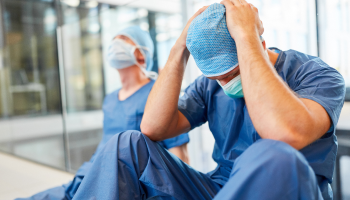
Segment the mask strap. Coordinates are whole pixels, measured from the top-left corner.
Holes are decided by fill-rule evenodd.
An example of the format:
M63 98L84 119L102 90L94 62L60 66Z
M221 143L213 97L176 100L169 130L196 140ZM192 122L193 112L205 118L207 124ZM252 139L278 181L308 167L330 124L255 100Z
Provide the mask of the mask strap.
M158 78L158 74L155 72L151 71L147 71L145 68L145 67L138 63L134 55L136 65L141 69L141 70L147 77L152 79L155 80ZM149 51L149 48L137 45L136 47L135 45L135 50L134 50L135 52L136 48L143 49L147 51ZM139 52L141 52L145 59L146 62L146 56L142 50Z
M147 71L143 66L138 63L136 64L147 77L152 79L155 80L158 78L158 74L155 72L151 71Z

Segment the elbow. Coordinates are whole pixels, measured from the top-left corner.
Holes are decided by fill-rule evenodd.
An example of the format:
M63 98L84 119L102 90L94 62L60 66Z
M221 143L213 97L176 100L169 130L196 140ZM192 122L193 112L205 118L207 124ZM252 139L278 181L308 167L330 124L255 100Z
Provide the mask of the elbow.
M146 123L143 121L142 120L140 127L142 133L146 136L153 141L161 141L161 140L158 133L157 133L155 128L151 125Z
M275 140L284 142L288 144L299 151L311 143L310 138L310 134L313 130L310 129L310 126L306 126L298 124L298 126L291 124L286 124L283 126L279 126L279 128L275 129L276 130L265 135L267 137L262 137L262 138Z
M283 141L295 148L295 149L300 150L302 149L311 143L313 141L310 141L310 134L313 130L308 127L310 126L289 126L285 131L284 137L282 141Z
M293 133L289 133L289 135L285 137L282 141L288 144L297 150L300 150L307 146L307 145L305 138L300 135L300 133L296 132L291 132Z

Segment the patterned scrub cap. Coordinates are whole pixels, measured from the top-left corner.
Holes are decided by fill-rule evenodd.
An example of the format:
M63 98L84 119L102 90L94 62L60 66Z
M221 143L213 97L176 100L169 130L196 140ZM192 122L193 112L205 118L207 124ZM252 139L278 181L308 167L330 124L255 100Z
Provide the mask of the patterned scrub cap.
M226 10L224 5L216 3L211 5L201 14L194 19L189 28L186 43L188 49L194 58L197 65L202 72L206 77L210 77L223 75L229 72L238 66L238 61L236 44L229 32L226 23Z

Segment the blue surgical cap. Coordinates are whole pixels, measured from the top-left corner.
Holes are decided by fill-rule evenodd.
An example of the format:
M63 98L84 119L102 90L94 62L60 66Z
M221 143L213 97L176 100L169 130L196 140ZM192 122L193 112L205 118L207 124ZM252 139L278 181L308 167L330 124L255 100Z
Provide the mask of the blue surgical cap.
M130 27L129 27L120 31L117 35L123 35L129 38L137 45L144 47L145 47L149 50L141 49L140 50L145 56L146 68L149 72L152 69L153 65L153 61L154 45L149 33L145 31L143 31L140 27L136 26L132 26Z
M226 22L226 10L223 4L216 3L211 5L201 14L193 20L189 28L186 43L188 49L194 58L197 65L202 72L204 76L209 77L224 75L238 66L238 61L236 45L235 41L232 38L228 30Z

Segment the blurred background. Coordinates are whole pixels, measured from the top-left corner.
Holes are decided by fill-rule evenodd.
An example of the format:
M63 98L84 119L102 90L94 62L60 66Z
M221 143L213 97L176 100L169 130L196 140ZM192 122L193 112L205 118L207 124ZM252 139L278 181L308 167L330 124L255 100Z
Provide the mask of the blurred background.
M97 1L79 0L0 0L0 151L68 172L74 173L94 152L102 136L102 128L103 114L101 108L105 96L121 86L117 71L109 66L106 61L108 45L118 31L131 25L138 25L144 30L149 31L156 48L154 58L154 72L165 65L171 48L180 34L187 20L202 6L221 1L187 0L101 0ZM347 101L350 101L350 0L250 0L258 9L265 28L264 37L268 47L277 47L283 50L294 49L311 55L318 56L341 73L345 79L347 88ZM339 148L334 184L335 199L350 199L350 102L346 102L343 109L337 129ZM192 166L204 173L213 170L216 166L211 157L214 144L214 140L206 124L190 132L189 152ZM183 83L183 90L201 74L191 57Z

